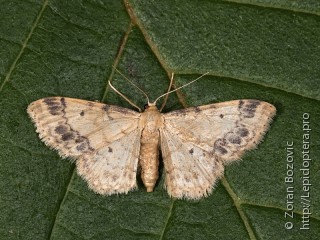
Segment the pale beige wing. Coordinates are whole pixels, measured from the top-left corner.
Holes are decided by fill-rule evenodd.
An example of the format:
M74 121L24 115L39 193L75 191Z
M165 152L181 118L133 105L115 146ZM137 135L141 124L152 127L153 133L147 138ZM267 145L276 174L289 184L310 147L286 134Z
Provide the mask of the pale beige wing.
M185 140L178 135L165 128L160 131L162 156L165 168L165 186L170 196L175 198L198 199L210 194L217 179L219 179L223 174L224 168L221 160L211 152L205 150L191 142Z
M47 145L57 150L62 157L70 157L77 160L77 168L78 172L88 183L91 188L95 191L102 194L125 193L136 186L136 174L140 144L140 132L138 125L140 114L131 110L115 106L106 105L101 103L69 98L59 97L51 97L38 100L30 104L27 111L35 124L40 137Z
M138 160L140 148L140 130L138 128L124 136L98 149L91 154L83 154L77 161L77 170L80 176L82 176L88 183L89 187L99 194L108 195L119 193L127 193L137 187L136 178L138 164Z
M161 145L166 173L166 187L170 195L177 198L187 198L196 199L208 195L211 191L217 178L221 177L223 173L223 164L239 159L245 151L252 149L260 142L264 134L267 130L276 110L274 106L268 103L256 100L238 100L184 109L163 114L164 122L164 127L160 129L161 135Z

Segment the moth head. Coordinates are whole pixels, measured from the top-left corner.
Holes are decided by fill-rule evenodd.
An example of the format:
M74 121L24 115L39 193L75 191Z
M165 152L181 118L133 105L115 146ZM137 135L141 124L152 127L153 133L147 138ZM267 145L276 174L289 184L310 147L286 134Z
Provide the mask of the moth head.
M158 110L157 105L156 107L156 102L152 103L149 102L145 104L144 107L145 112L147 110L151 110L155 109Z

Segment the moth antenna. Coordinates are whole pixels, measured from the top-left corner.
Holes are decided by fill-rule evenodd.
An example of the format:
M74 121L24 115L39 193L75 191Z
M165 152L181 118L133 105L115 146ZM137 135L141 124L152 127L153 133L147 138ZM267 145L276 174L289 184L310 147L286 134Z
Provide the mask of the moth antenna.
M141 108L140 108L130 100L123 94L119 91L112 85L110 80L109 79L108 83L111 88L118 94L126 100L129 104L138 109L139 112L142 112Z
M161 98L169 94L179 90L180 89L189 85L193 83L201 78L206 75L210 73L208 72L207 72L203 74L197 78L188 83L185 84L171 91L166 92L168 93L163 94L157 98L154 102L154 104ZM173 72L172 75L171 81L173 80ZM172 82L170 82L170 84L171 86Z
M166 104L169 96L169 95L168 93L165 97L165 98L163 102L159 111L162 112L162 111ZM172 71L171 75L170 82L167 92L167 93L169 92L172 86L174 77L174 73ZM153 102L156 103L156 102L157 101Z
M115 67L113 66L116 71L125 79L129 82L143 94L146 98L148 103L150 103L149 98L145 92L134 83L123 74Z

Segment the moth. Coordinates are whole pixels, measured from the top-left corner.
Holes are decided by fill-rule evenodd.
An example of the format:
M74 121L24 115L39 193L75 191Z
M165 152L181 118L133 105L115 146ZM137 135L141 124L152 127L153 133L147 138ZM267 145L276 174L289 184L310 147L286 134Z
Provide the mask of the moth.
M68 157L75 160L78 174L87 181L90 188L97 193L104 195L126 193L137 188L137 171L141 168L141 179L148 192L153 192L158 177L159 153L161 149L165 172L165 187L169 195L174 198L198 199L208 196L212 191L217 180L223 176L225 165L241 158L245 151L253 149L260 141L268 129L276 110L274 106L266 102L251 99L230 101L183 109L162 114L156 107L156 101L152 103L148 101L143 112L138 112L125 108L96 102L64 97L48 97L32 102L28 107L27 111L35 125L41 139L46 145L57 150L62 157Z

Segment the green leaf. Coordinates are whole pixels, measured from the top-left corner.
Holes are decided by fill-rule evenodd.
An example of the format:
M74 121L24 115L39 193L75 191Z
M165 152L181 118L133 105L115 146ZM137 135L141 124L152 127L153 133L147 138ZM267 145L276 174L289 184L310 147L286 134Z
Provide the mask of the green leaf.
M318 1L239 0L235 1L183 0L144 1L129 0L124 3L119 1L2 1L0 12L2 17L0 23L0 107L1 111L0 122L0 239L320 239L320 191L318 186L320 163L320 107L320 79L320 22ZM50 96L63 96L100 101L130 108L129 104L107 87L107 79L112 79L114 85L130 99L142 107L146 101L140 92L113 70L113 65L146 92L152 101L167 90L171 71L175 73L175 85L180 86L208 71L209 75L169 97L164 112L185 107L245 98L253 98L270 102L276 106L277 114L263 142L254 150L246 154L241 161L226 167L225 178L219 181L211 196L197 201L172 200L163 188L164 175L160 166L161 177L153 193L148 193L139 182L139 190L123 195L106 197L93 193L76 173L74 163L62 159L40 141L26 112L27 105L37 99ZM287 191L293 186L293 200L287 199ZM286 146L293 141L293 159ZM303 220L309 224L309 230L302 230ZM293 206L293 219L287 208ZM293 183L284 180L292 175ZM286 229L290 222L294 225L292 229ZM308 208L312 214L303 214ZM309 204L311 208L304 207L303 203ZM303 161L308 155L312 159Z

